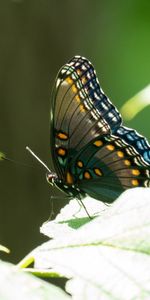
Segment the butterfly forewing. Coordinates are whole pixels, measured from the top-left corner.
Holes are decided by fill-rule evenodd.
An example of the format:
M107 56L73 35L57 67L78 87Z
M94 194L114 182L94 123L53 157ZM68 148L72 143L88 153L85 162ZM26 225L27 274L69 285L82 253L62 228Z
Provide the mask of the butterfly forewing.
M94 105L94 109L99 111L99 113L107 123L112 132L118 128L121 124L122 123L122 119L120 114L116 108L111 102L105 94L100 86L98 79L96 75L96 72L92 65L90 61L89 61L85 58L80 56L76 56L70 60L69 64L73 66L75 69L80 75L81 80L85 90L87 93L89 98Z
M100 87L99 83L92 65L84 58L75 56L68 64L63 66L58 75L56 81L53 93L52 118L53 117L51 135L53 135L51 146L56 170L60 177L65 179L66 168L72 157L77 154L80 150L94 138L100 135L104 135L110 133L121 124L121 118L119 113L104 94Z

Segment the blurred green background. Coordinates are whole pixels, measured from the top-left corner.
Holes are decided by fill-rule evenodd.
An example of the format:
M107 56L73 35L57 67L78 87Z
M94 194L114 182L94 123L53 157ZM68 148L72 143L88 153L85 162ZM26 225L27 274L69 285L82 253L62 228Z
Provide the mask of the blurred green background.
M51 155L49 148L49 119L50 97L53 82L60 67L76 54L84 56L91 60L95 67L103 89L117 107L120 108L126 100L145 87L150 82L150 65L149 61L150 49L150 0L138 0L124 1L78 0L74 1L68 0L59 1L41 0L24 0L20 1L0 0L0 151L4 151L10 158L18 160L29 165L34 165L34 168L6 162L0 162L0 243L10 248L12 253L8 256L3 255L4 258L13 262L17 262L44 239L39 232L39 226L50 217L51 209L51 196L56 194L55 190L50 188L45 179L45 173L25 150L27 144L50 166ZM149 120L150 109L149 107L136 116L136 118L126 125L133 127L149 138L150 137ZM55 214L65 205L66 201L59 197L54 203Z

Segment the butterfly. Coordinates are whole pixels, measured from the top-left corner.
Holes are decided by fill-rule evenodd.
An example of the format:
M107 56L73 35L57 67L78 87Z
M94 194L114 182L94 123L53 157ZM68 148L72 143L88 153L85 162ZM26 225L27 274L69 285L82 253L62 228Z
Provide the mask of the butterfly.
M54 185L72 198L82 199L87 195L107 203L111 203L126 189L137 187L150 187L150 146L145 138L132 129L123 126L121 115L105 94L101 88L93 66L86 58L79 56L75 56L66 64L60 69L55 82L52 94L52 102L50 114L50 150L52 157L54 172L47 173L47 179L50 184Z

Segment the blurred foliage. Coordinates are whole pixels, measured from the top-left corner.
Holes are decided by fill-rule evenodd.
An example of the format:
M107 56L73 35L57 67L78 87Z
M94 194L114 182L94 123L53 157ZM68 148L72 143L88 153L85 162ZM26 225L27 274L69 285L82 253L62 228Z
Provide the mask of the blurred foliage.
M150 20L149 16L150 4L148 0L115 1L83 0L72 1L68 0L59 1L55 0L0 0L0 7L0 127L0 150L13 159L19 160L35 167L25 167L1 161L0 168L0 237L1 243L11 249L11 253L7 258L15 263L33 248L40 243L42 238L39 233L39 225L47 220L51 212L51 195L56 195L56 191L48 186L45 179L45 174L25 151L25 146L29 145L40 157L50 165L49 134L49 118L50 96L53 82L60 67L76 54L84 55L91 60L96 67L97 73L103 88L115 104L119 108L130 98L149 84L150 72L149 62L150 44ZM150 110L149 107L125 125L133 127L149 138L149 128L148 123ZM66 202L62 197L62 201L54 200L54 210L56 214Z
M24 300L43 300L50 299L50 298L54 300L71 300L71 298L63 291L59 288L49 283L49 284L45 282L44 281L34 277L30 274L26 274L15 268L13 264L7 263L0 260L0 280L1 284L0 289L0 299L3 300L21 299Z
M145 108L150 105L150 84L142 90L137 94L127 101L125 103L122 107L120 111L124 119L130 121L132 119Z

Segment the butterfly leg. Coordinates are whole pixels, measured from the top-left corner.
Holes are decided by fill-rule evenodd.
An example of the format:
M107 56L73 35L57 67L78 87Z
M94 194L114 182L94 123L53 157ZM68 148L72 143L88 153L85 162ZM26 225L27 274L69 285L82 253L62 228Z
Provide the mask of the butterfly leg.
M76 198L76 199L78 202L81 208L82 207L83 207L85 211L89 218L89 219L93 219L88 212L86 208L86 207L81 199L82 198ZM80 211L80 210L79 209L79 211Z
M54 205L53 200L57 198L56 196L50 196L50 201L51 207L50 214L48 220L49 221L51 221L53 218L55 214L54 211Z

